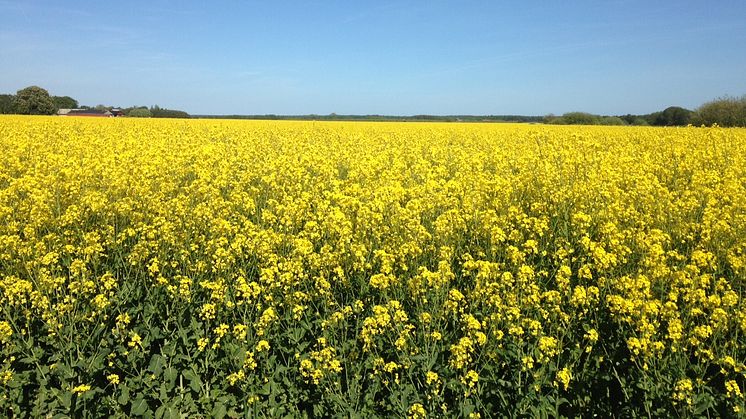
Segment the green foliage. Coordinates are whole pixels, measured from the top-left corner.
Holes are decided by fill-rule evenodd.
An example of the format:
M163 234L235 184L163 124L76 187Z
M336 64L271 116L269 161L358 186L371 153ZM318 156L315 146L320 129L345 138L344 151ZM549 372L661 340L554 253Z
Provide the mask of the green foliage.
M597 115L593 115L589 113L581 112L571 112L563 114L562 118L566 124L573 125L596 125L600 123L600 119Z
M190 118L190 115L184 111L161 108L157 105L150 108L151 117L158 118Z
M125 116L134 117L171 118L189 118L191 117L187 112L162 108L156 105L149 108L145 106L134 106L129 108L125 108L124 110Z
M68 96L53 96L52 99L54 104L57 109L75 109L79 107L78 101Z
M690 123L692 114L693 112L684 108L675 106L671 106L656 115L652 124L658 126L685 126Z
M15 98L15 109L19 114L36 115L52 115L57 111L54 103L47 90L37 86L31 86L18 91Z
M697 125L705 125L709 126L715 124L724 127L746 127L746 94L740 98L726 97L720 98L704 104L696 112L693 122Z
M134 117L145 118L152 117L152 115L149 109L145 107L139 107L141 108L137 108L131 109L125 112L126 115L130 117Z
M11 114L15 113L14 101L15 99L14 95L2 94L0 97L0 114Z
M601 117L599 121L600 126L601 125L611 125L618 126L627 125L627 124L622 118L614 116L607 116L605 117Z
M564 114L560 117L555 117L552 115L545 117L545 122L550 124L567 125L596 125L600 124L602 120L600 116L582 112L570 112Z

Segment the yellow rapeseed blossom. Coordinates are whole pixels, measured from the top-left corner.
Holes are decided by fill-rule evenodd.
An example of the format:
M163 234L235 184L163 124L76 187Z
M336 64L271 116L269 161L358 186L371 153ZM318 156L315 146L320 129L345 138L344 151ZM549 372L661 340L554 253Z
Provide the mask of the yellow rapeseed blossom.
M564 398L582 415L587 404L571 389L587 387L587 378L612 363L633 399L644 386L671 383L651 405L686 410L698 394L710 394L718 412L742 408L746 322L743 288L746 264L746 130L711 127L569 127L532 124L344 123L340 122L187 120L118 118L98 119L0 116L0 336L0 383L28 390L49 365L49 382L84 383L94 376L65 360L73 344L80 359L103 359L109 385L97 391L106 406L117 406L121 382L137 383L188 370L183 362L199 362L202 382L231 387L230 394L261 412L269 407L256 393L272 383L303 383L313 401L329 393L346 398L342 387L376 389L375 400L389 400L391 393L409 385L408 403L382 412L381 416L458 415L466 397L480 397L475 391L507 381L538 406L540 397ZM273 357L289 367L274 377ZM81 394L92 388L80 384L73 391ZM501 403L490 388L490 403ZM461 382L467 394L452 391ZM647 406L636 398L629 406Z
M12 334L12 330L10 325L7 321L3 321L1 322L0 323L0 343L4 344L9 342Z
M407 414L408 419L423 419L427 418L427 413L423 405L419 403L415 403L408 409Z
M725 383L727 397L732 398L739 398L737 399L743 398L743 395L741 391L739 386L735 380L730 380Z
M693 403L692 394L694 388L693 385L692 380L687 378L677 381L674 387L673 399L678 402L684 402L689 405Z
M270 345L268 341L264 340L260 340L257 344L255 349L256 349L257 352L265 352L269 350L270 349Z
M75 394L78 393L83 393L91 390L91 386L86 384L81 384L83 385L79 385L71 389L71 392Z

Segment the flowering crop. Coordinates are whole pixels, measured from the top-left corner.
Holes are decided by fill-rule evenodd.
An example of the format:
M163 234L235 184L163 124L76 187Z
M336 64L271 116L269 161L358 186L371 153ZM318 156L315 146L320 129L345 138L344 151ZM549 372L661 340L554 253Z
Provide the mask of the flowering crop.
M743 412L746 385L746 130L713 128L572 127L499 124L340 123L191 120L92 120L45 117L0 117L0 408L8 416L167 416L343 416L644 415L737 415Z

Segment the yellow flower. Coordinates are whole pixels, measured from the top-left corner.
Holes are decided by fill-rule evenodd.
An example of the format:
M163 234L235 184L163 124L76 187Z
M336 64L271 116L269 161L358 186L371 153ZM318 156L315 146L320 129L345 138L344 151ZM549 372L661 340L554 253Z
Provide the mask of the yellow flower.
M256 347L256 351L259 352L264 352L269 350L270 349L270 345L268 341L264 340L260 340L257 344Z
M83 392L89 391L91 390L91 386L86 384L82 384L75 387L71 390L73 394L85 393Z
M210 320L215 318L216 308L215 304L209 303L204 303L200 310L200 317L204 320Z
M245 378L245 374L243 370L239 370L238 372L232 373L226 377L228 381L230 386L234 386L237 382L242 380Z
M730 381L726 381L725 386L728 399L729 398L739 398L737 399L743 398L743 395L741 391L739 386L735 380L728 380Z
M691 379L682 379L677 382L674 387L674 391L673 398L676 402L685 402L689 405L691 405L693 401L692 396L693 388L693 384Z
M440 381L440 379L437 373L430 371L429 370L426 374L426 381L427 385L438 385Z
M9 342L12 334L12 330L9 323L7 321L3 321L1 322L0 323L0 343L4 344Z
M474 346L473 341L468 337L462 337L457 345L451 345L450 349L451 355L449 363L453 368L457 370L465 368L468 363L472 360L472 354Z
M0 382L1 384L5 385L11 381L13 377L13 371L11 370L7 370L0 373Z
M479 379L479 376L477 372L473 370L469 370L462 379L461 382L465 385L471 389L472 388L476 385Z
M142 340L138 333L134 332L130 332L130 340L127 345L131 348L134 348L142 345Z
M408 409L407 416L410 419L424 419L427 417L427 413L422 404L418 403L415 403Z
M557 387L562 387L567 392L569 385L572 378L572 374L568 368L563 368L557 372L554 384Z

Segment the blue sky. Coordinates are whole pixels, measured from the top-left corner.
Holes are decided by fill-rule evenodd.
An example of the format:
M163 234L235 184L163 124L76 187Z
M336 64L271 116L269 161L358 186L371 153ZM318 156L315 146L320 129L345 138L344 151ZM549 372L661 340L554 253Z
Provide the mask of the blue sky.
M307 114L516 114L539 115L580 110L602 114L648 113L673 105L693 108L720 95L746 95L746 1L491 1L383 1L367 2L345 1L95 1L0 1L0 92L11 93L29 85L40 85L56 95L69 95L88 105L102 104L125 106L140 104L182 109L194 114Z

